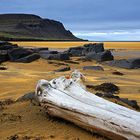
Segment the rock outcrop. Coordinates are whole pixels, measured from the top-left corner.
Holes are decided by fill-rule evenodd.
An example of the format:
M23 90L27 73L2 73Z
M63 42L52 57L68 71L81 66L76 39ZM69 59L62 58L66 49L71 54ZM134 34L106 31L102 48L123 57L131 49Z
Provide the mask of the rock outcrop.
M0 39L3 40L81 40L73 35L69 30L66 30L62 23L59 22L54 20L46 19L40 17L36 15L26 14L0 14Z
M114 59L113 55L112 55L111 51L107 50L104 49L104 44L102 43L89 43L91 44L86 44L82 46L75 47L69 48L67 52L71 55L69 56L75 57L79 57L84 56L83 58L86 60L94 60L100 62L105 61L109 61Z
M106 63L109 64L107 65L114 66L128 69L133 69L140 68L140 58L130 58L132 59L128 59L114 60Z

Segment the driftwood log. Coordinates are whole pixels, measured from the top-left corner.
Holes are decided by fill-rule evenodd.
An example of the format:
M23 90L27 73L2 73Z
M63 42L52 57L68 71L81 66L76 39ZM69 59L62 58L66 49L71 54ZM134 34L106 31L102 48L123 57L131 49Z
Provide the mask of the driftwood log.
M41 104L51 116L59 117L72 122L77 125L90 131L99 133L100 134L106 137L116 140L140 140L140 113L122 106L116 104L101 98L87 91L83 85L79 83L79 79L84 76L81 73L76 71L72 73L71 77L61 77L54 79L50 81L44 80L40 80L37 85L36 90L36 96L39 101Z

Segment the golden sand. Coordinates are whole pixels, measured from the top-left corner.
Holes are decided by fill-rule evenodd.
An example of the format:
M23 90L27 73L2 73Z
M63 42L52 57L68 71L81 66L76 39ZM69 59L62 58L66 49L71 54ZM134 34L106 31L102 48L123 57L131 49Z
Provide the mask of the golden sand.
M78 46L90 43L96 43L94 42L30 42L26 41L28 42L11 42L17 44L21 46L32 47L42 47L57 48L62 48L60 49L66 48ZM139 50L140 48L140 42L104 42L105 48L108 49L134 49Z
M104 138L94 136L88 132L70 123L63 121L64 120L53 119L47 116L45 112L39 107L34 105L29 102L23 102L19 103L15 103L6 107L4 110L0 111L0 140L5 140L9 137L13 135L17 134L21 139L26 136L34 138L40 137L44 140L48 139L49 140L53 139L58 140L94 140L98 139L99 140ZM8 70L0 71L0 100L8 99L9 98L14 100L28 92L34 91L37 81L41 79L45 79L50 80L53 78L69 74L69 72L56 73L53 71L64 66L55 64L51 64L44 60L40 59L36 61L28 64L16 63L12 63L8 62L4 63L8 68ZM137 100L140 106L140 70L129 70L118 68L103 65L104 71L90 71L92 70L84 71L82 69L83 66L94 65L99 65L95 62L87 62L77 61L81 64L69 64L72 70L77 69L81 71L86 77L86 84L100 84L104 82L112 82L120 87L120 92L119 96L127 98L133 100ZM61 43L59 44L56 43L56 48L61 47L61 44L66 47L75 45L76 44L65 43L67 42ZM116 70L124 74L123 76L113 75L112 72L116 71ZM57 61L53 61L54 62L58 63ZM19 115L21 116L19 120ZM35 42L34 44L38 45ZM76 61L76 58L73 59ZM50 43L51 45L54 44ZM80 42L76 43L77 44Z

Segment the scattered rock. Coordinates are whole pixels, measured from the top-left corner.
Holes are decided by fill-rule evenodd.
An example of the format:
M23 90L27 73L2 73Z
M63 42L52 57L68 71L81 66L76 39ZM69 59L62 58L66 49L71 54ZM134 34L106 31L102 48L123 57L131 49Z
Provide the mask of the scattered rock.
M125 60L127 59L115 60L105 63L111 66L114 66L128 69L133 69L140 68L140 58L132 58L134 59L129 59Z
M86 85L87 88L96 90L97 91L101 91L107 93L113 93L111 94L116 93L118 93L120 89L119 88L119 87L112 83L102 83L104 84L93 86L95 85Z
M96 93L95 95L99 97L103 97L103 93Z
M68 49L68 54L69 52L70 56L74 57L75 55L75 57L79 56L79 57L83 55L82 52L84 49L81 45L80 47L72 47Z
M100 85L94 86L94 90L106 92L113 93L118 93L120 89L119 88L119 87L112 83L104 83Z
M9 113L4 113L0 114L0 122L3 122L1 123L9 121L11 122L16 121L21 121L22 116Z
M23 136L18 134L14 134L16 135L13 135L9 137L6 138L9 140L44 140L45 138L46 137L38 136L26 136L28 135Z
M112 72L112 74L116 75L123 76L124 74L118 71L114 71L116 72Z
M49 64L53 64L58 66L63 65L67 66L69 65L61 62L58 62L48 61Z
M80 63L75 61L69 60L65 60L66 63L74 64L78 64Z
M34 61L40 58L40 55L36 53L34 53L32 54L27 56L16 60L14 62L27 63L33 62Z
M56 72L61 72L70 71L72 69L69 67L64 67L66 68L61 68L57 70L54 71Z
M95 70L104 71L103 67L99 66L85 66L84 65L83 70Z
M0 51L0 63L3 62L10 60L9 59L9 57L7 51Z
M6 99L2 101L0 101L0 105L9 105L14 103L15 101L11 99Z
M94 52L94 53L103 52L104 50L104 48L103 43L93 43L95 44L91 43L90 44L86 44L82 46L76 47L72 47L68 49L68 54L69 52L70 56L83 56L89 53Z
M33 52L30 50L22 48L19 47L19 48L12 49L12 50L8 52L8 53L10 60L11 61L15 61L22 58L32 54Z
M39 51L39 53L40 57L44 59L48 59L48 56L51 54L58 54L58 51L52 51L46 50L48 51L45 50L41 51L43 50Z
M70 58L68 53L60 53L62 52L55 54L51 54L47 53L49 54L46 53L45 55L41 55L41 56L43 59L52 60L60 60L64 61L65 60L69 60Z
M0 66L0 70L7 70L7 67L4 66Z
M129 100L126 98L120 98L120 100L124 103L125 103L133 108L138 109L136 110L140 109L140 107L138 105L136 100Z
M30 92L20 97L16 100L17 102L22 101L34 100L35 98L35 93L34 92Z
M92 52L99 53L100 52L104 52L104 44L102 43L93 43L95 44L91 43L90 44L86 44L84 45L84 49L82 53L84 55L85 55Z
M112 55L111 51L107 50L106 51L97 53L93 52L87 54L85 57L86 60L95 60L99 62L108 61L110 61L114 59L113 55Z
M86 85L86 88L93 89L94 89L95 86L93 85Z
M118 96L112 95L114 94L107 92L109 93L96 93L95 95L99 96L100 97L112 99L118 100L116 101L124 103L133 108L137 110L139 110L140 108L136 100L128 100L128 98L121 98ZM120 103L120 105L121 105L121 104Z

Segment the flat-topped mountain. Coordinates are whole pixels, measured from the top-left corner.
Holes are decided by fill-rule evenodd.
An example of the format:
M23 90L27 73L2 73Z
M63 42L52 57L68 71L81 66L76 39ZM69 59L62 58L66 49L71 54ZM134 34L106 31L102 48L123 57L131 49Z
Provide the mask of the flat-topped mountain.
M68 30L66 30L62 23L58 22L58 21L47 19L42 18L36 15L26 14L0 14L0 39L3 40L80 40L80 39L76 37Z

